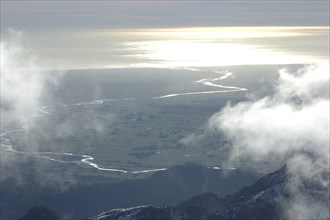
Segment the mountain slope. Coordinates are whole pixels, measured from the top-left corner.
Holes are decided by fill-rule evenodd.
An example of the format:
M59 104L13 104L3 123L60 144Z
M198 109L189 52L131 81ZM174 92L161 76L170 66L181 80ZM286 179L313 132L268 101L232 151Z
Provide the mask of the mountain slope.
M210 192L222 197L229 193L233 193L241 188L254 182L262 175L254 171L244 170L226 170L214 169L194 164L187 164L172 167L167 170L156 172L145 178L125 181L108 183L78 184L65 191L61 192L50 190L42 190L36 191L34 185L28 185L21 191L30 193L27 195L15 190L17 187L10 183L2 185L2 201L3 219L16 219L21 216L32 207L42 205L58 212L69 216L73 219L80 219L107 210L119 208L125 208L149 204L158 205L166 204L172 206L201 193ZM12 198L11 201L7 197Z
M150 216L155 219L161 216L161 219L169 219L173 220L177 219L186 220L204 219L223 220L245 220L249 219L260 220L270 219L275 220L283 218L282 213L283 205L290 201L293 196L286 188L285 184L290 176L285 166L274 172L268 174L263 177L250 186L243 188L237 192L222 199L211 193L205 193L195 196L188 200L174 207L162 206L143 206L127 209L116 209L90 218L87 220L97 220L140 219L149 219ZM304 185L300 190L303 192L307 192L310 198L325 202L325 204L329 204L329 200L328 196L329 188L323 189L324 194L319 193L320 187L316 183L311 180L305 180Z
M261 178L252 185L243 188L234 194L221 198L212 193L203 193L181 203L176 206L154 205L148 205L119 209L113 209L95 216L87 218L87 220L153 220L197 220L204 220L208 219L215 220L264 220L268 219L270 220L287 219L284 211L292 208L289 203L295 201L296 193L307 198L315 204L322 204L323 210L318 209L314 210L314 206L308 207L313 213L323 211L316 219L327 219L329 214L326 210L329 208L329 200L330 184L322 185L311 176L311 178L304 179L301 185L294 192L288 189L288 184L292 179L293 172L288 172L286 165L280 169L274 172L268 174ZM325 169L324 180L329 184L330 177L328 169Z
M18 219L19 220L61 220L62 218L54 212L46 208L46 207L41 206L39 207L35 207L29 210L25 215Z
M205 219L220 219L224 220L235 219L278 219L278 202L282 194L286 172L284 167L261 178L251 186L243 188L239 191L222 199L211 193L205 193L195 196L188 200L181 203L175 207L161 206L143 206L127 209L120 209L112 210L87 219L90 220L105 220L132 219L180 219L184 220Z

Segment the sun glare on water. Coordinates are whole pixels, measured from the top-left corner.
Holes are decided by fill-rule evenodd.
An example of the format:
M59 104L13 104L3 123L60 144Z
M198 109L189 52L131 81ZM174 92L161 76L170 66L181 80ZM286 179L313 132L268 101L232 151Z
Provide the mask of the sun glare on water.
M44 57L49 57L61 64L62 69L87 68L118 68L145 67L168 68L195 67L242 65L287 64L298 64L315 63L329 60L329 27L233 27L191 28L145 29L107 29L37 33L30 36L31 44L37 46L36 50Z
M129 34L138 40L123 43L122 46L133 53L126 56L136 59L139 62L133 65L143 67L173 67L196 66L215 66L238 65L277 64L308 63L318 62L326 60L326 58L318 55L316 50L315 54L298 52L292 48L297 41L302 52L304 45L310 44L309 40L325 35L329 28L319 27L305 27L301 28L297 27L234 27L230 28L193 28L144 30L136 32L130 32ZM283 40L282 48L275 47Z

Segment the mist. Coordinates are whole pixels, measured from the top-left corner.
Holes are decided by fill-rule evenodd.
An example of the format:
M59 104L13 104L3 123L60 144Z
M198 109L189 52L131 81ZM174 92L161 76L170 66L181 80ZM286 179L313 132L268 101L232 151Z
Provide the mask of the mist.
M42 107L41 98L44 93L44 88L47 82L48 83L56 84L56 81L59 74L53 75L47 74L47 63L50 64L51 62L44 59L44 60L37 56L31 48L28 47L29 43L22 32L20 32L9 29L8 31L4 33L1 42L1 108L2 122L1 120L2 131L7 130L13 123L21 125L26 129L33 124L37 115L43 114Z
M221 132L231 144L229 159L223 162L223 166L242 166L261 169L266 166L276 169L286 163L288 176L285 184L285 188L291 196L285 203L283 214L284 218L306 219L329 218L329 176L327 175L329 167L329 65L325 63L308 65L294 73L284 69L279 70L279 80L275 87L275 91L273 95L251 99L234 105L229 104L219 112L213 115L208 122L208 128L212 131ZM303 188L311 184L317 187L319 195L315 196Z
M51 70L47 67L51 64L56 65L53 61L39 57L29 45L28 41L25 37L24 33L9 29L2 35L1 42L1 182L9 181L12 185L22 186L32 183L44 187L54 187L58 189L63 189L67 187L59 182L64 182L72 178L71 174L64 170L62 174L55 175L47 175L54 165L44 160L35 160L24 152L31 152L38 151L40 146L34 141L26 141L23 137L31 132L32 129L38 128L43 117L50 115L43 107L43 100L51 100L51 96L47 92L46 86L49 85L56 87L58 80L65 72L53 71L57 74L50 74ZM19 149L6 137L13 134L21 138L19 144ZM48 149L52 147L51 143Z

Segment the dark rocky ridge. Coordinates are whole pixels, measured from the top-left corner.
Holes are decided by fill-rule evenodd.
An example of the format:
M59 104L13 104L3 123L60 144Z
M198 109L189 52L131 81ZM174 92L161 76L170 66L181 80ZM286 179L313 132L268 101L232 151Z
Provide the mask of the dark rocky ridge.
M101 213L95 216L87 218L86 220L117 220L121 219L148 220L205 220L209 219L214 220L264 220L268 219L275 220L283 219L282 212L283 204L293 196L285 187L286 182L290 177L285 166L274 172L268 174L261 178L252 185L243 188L234 194L221 198L212 193L203 193L193 197L175 206L155 205L151 205L139 206L130 208L116 209ZM306 180L300 190L307 193L312 198L322 202L329 207L329 185L322 189L323 195L320 191L320 186L311 180Z
M222 199L211 193L205 193L195 196L188 200L174 207L162 206L164 207L154 206L145 206L126 209L121 209L113 210L87 219L89 220L117 220L121 218L138 220L149 219L194 220L202 220L206 219L217 220L264 220L268 219L275 220L284 219L282 208L286 201L290 200L292 196L286 189L285 184L289 177L285 166L274 172L267 174L252 185L243 188L237 192ZM329 196L330 186L322 189L323 194L318 193L320 188L315 182L309 180L305 180L304 185L300 190L317 201L321 201L329 207ZM159 218L161 216L164 218Z
M200 165L192 164L186 164L172 167L167 170L157 172L143 179L127 180L119 182L109 183L79 184L65 191L61 192L50 190L35 191L35 183L25 187L23 192L29 192L29 195L22 194L12 183L8 183L6 187L3 183L1 196L3 200L8 202L2 205L3 214L11 213L16 214L9 217L3 215L0 219L17 219L25 213L32 207L37 206L44 206L59 213L65 214L74 219L81 219L87 216L91 216L102 211L119 208L126 208L150 204L157 205L166 204L170 206L174 206L179 203L201 193L208 192L212 192L218 196L223 197L229 193L233 193L245 186L253 183L262 175L258 172L246 170L223 170L208 168ZM9 203L5 196L12 198L12 203ZM21 198L25 203L19 203L16 198ZM28 196L34 196L32 199Z
M39 207L35 207L29 210L25 215L18 219L19 220L62 220L62 217L61 217L57 214L54 212L46 208L46 207L41 206Z
M87 219L89 220L117 220L121 218L134 219L171 219L194 220L198 219L231 220L237 219L241 220L252 219L258 219L262 220L269 219L280 219L279 205L278 201L282 198L283 185L286 173L284 167L263 177L256 182L251 186L245 187L237 192L222 199L216 195L211 193L205 193L195 196L188 200L183 202L178 205L173 207L163 206L144 206L127 209L120 209L112 210ZM157 218L161 216L163 218Z

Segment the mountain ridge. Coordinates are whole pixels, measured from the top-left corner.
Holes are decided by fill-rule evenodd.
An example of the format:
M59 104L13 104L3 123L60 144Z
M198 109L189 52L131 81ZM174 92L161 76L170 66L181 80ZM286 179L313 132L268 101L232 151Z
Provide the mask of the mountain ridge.
M101 214L85 218L85 220L166 220L205 220L209 219L214 220L267 220L265 219L274 220L287 219L284 213L283 207L294 195L287 189L286 184L289 179L291 174L286 166L283 167L262 177L251 185L242 188L234 193L221 198L214 193L206 192L196 195L174 206L162 205L145 205L127 208L113 209L99 213ZM318 201L322 201L329 205L329 196L330 186L327 186L323 192L329 192L324 194L320 194L319 187L311 180L306 180L301 190L305 192L310 196ZM19 219L22 220L29 220L27 219Z

